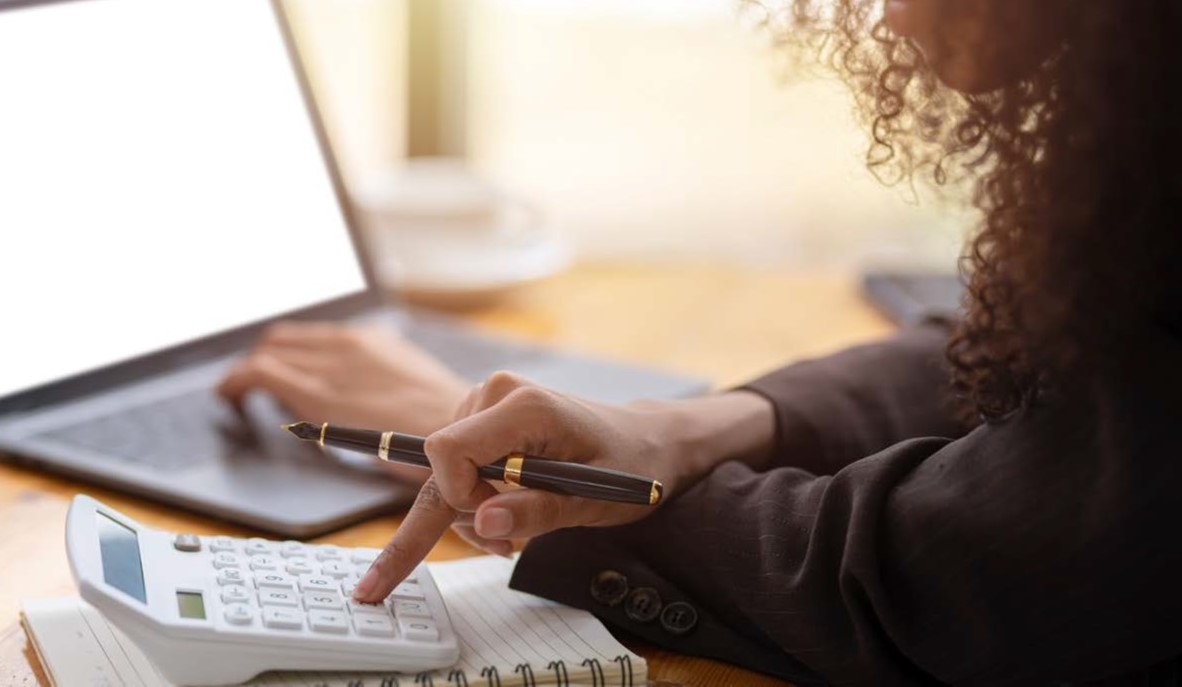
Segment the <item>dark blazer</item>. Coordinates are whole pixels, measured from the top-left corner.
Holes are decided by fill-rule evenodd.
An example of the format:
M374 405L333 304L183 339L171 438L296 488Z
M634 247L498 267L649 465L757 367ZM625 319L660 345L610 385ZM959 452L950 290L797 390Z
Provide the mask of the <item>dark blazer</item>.
M807 684L925 685L1063 684L1112 678L1115 683L1178 684L1179 674L1171 658L1182 654L1182 343L1161 329L1127 333L1136 358L1111 362L1071 387L1001 421L963 429L949 412L947 375L941 363L946 333L932 325L877 343L784 368L746 386L773 401L778 421L777 460L766 472L729 462L637 524L605 529L577 528L537 538L525 549L511 586L592 611L609 624L675 651L712 657Z

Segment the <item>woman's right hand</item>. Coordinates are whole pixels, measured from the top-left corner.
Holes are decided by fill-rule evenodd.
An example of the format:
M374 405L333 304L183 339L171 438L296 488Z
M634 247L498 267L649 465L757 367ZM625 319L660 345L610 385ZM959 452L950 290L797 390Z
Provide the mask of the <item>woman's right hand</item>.
M451 525L470 542L496 553L509 553L512 539L528 538L565 527L619 525L651 515L654 507L571 497L540 490L506 487L502 492L478 476L477 469L514 452L584 463L646 476L662 481L666 500L709 471L718 461L736 457L736 448L770 442L775 427L769 402L750 393L730 394L681 402L656 402L619 406L596 403L548 390L508 373L497 373L471 392L460 407L457 421L428 437L425 448L434 472L392 539L359 584L354 596L363 602L384 598L425 556ZM727 412L742 412L747 419L743 431L759 428L756 436L718 440L714 433L735 418Z

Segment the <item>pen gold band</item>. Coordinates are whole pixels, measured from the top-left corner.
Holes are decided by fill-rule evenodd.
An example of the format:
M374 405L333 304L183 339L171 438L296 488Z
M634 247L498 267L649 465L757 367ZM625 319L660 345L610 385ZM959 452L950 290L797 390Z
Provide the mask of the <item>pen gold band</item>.
M389 447L393 432L390 431L382 433L379 446L378 457L384 461L388 461Z
M524 455L520 453L511 453L506 458L503 478L504 482L520 486L521 476L524 459Z
M322 424L318 444L322 449L325 448L325 438L327 427L327 422Z
M649 499L649 505L655 505L660 501L663 490L663 485L658 481L654 480L651 487Z

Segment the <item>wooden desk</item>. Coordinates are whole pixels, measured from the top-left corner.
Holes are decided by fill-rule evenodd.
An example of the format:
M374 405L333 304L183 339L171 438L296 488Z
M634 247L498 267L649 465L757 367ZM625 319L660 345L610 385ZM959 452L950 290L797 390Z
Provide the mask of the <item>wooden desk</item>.
M858 299L852 277L841 274L801 274L749 271L705 265L646 266L588 265L528 289L511 301L464 315L478 326L591 353L664 366L705 376L721 387L735 384L789 360L819 354L887 333L892 326ZM61 478L0 463L0 647L0 685L48 685L17 620L20 598L74 594L62 543L64 520L69 498L84 490L148 525L173 531L250 536L256 533L209 517L199 516ZM677 655L647 646L632 646L649 660L652 680L688 684L776 685L780 682L717 662ZM351 527L323 538L347 546L382 546L397 524L397 518L382 518ZM431 561L475 555L475 551L450 533L433 549Z

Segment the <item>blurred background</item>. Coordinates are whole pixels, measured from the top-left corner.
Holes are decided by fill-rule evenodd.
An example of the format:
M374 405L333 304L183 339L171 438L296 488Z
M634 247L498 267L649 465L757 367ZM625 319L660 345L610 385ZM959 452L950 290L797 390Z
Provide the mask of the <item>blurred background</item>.
M426 290L488 286L546 274L572 262L727 262L755 268L852 272L868 266L952 269L971 216L906 188L883 188L863 167L866 136L852 118L850 100L838 82L820 75L789 74L785 62L756 30L744 25L733 0L287 0L296 20L297 34L352 193L377 245L398 256L383 272ZM501 273L480 275L459 257L465 251L500 255ZM441 251L454 257L442 267L431 261Z

